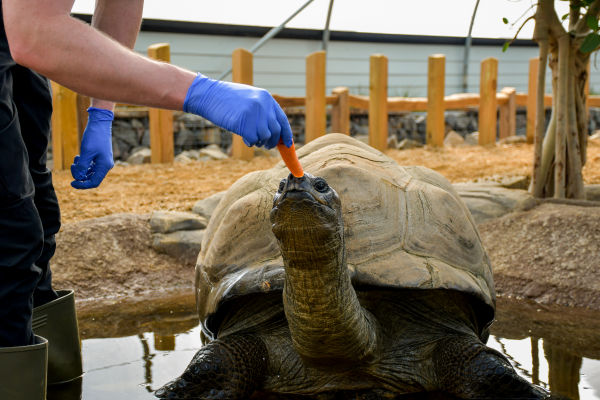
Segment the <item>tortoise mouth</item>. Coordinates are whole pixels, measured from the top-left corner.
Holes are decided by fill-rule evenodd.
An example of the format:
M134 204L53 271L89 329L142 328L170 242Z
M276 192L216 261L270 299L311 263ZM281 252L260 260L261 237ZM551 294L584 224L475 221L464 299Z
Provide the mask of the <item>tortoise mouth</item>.
M295 230L303 227L308 228L320 228L331 229L332 222L337 222L337 212L331 206L308 191L292 189L285 192L280 195L273 207L270 214L271 220L273 227L277 231L290 229Z
M315 196L309 191L301 189L290 189L281 194L276 200L273 209L278 207L286 202L290 202L305 201L319 204L331 209L332 208L325 200Z

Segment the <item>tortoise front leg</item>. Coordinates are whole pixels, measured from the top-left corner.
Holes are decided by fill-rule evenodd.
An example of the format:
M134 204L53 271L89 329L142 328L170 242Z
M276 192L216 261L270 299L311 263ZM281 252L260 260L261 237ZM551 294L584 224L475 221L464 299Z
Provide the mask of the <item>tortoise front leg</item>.
M517 374L506 358L499 352L486 346L475 337L465 335L448 337L438 342L433 358L434 366L440 389L463 399L557 399L543 389L528 382Z
M198 351L184 372L180 377L168 383L154 393L157 397L163 399L194 399L198 400L221 399L247 399L254 391L261 386L268 363L268 355L264 342L255 334L237 334L212 341Z

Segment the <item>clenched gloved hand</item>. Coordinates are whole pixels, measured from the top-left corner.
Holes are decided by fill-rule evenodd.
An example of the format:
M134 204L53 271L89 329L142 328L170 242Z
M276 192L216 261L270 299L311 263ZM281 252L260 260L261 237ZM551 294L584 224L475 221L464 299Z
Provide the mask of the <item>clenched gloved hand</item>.
M279 105L266 90L246 85L214 80L198 73L189 89L185 99L183 108L185 112L197 114L226 129L241 136L246 146L263 146L269 149L275 147L281 139L286 146L291 147L293 140L292 132L287 117Z
M114 112L104 109L91 107L87 110L89 115L87 125L84 132L80 149L80 155L76 156L71 167L71 171L74 181L70 184L77 189L88 189L98 187L108 172L114 165L112 147L112 122L114 118Z

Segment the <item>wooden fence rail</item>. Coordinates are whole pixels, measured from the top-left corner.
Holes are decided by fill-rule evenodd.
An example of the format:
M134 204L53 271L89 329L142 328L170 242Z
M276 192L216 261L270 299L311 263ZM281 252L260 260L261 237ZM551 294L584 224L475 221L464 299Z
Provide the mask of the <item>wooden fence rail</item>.
M288 96L272 95L282 108L305 107L305 142L310 141L326 133L326 107L331 105L331 126L333 131L350 134L350 109L368 110L369 116L369 144L380 150L385 150L387 143L389 112L404 112L427 111L426 141L429 145L442 146L444 137L444 111L479 107L479 144L485 145L494 143L497 137L496 123L499 116L499 137L503 138L516 134L516 107L527 107L527 141L532 140L532 130L535 125L535 116L537 69L537 58L530 59L528 93L516 93L515 88L504 88L498 92L496 87L498 64L497 59L491 58L484 60L481 65L480 93L468 93L444 95L445 59L444 55L432 55L428 62L428 97L387 97L388 73L387 58L380 54L371 56L369 96L352 95L346 87L335 88L329 96L325 92L325 69L326 55L324 51L318 51L306 57L306 96ZM78 151L81 133L85 124L82 102L74 92L53 83L54 96L53 135L54 169L67 169ZM152 162L173 162L173 115L172 111L149 109L151 138ZM252 54L243 49L237 49L232 53L233 81L248 84L253 84ZM246 147L238 136L234 136L232 151L234 157L247 160L253 156L253 150ZM148 47L149 57L168 62L170 57L168 44L158 44ZM600 107L600 96L587 96L587 107ZM553 99L550 94L544 96L545 107L551 107ZM138 113L148 109L139 107L134 111Z

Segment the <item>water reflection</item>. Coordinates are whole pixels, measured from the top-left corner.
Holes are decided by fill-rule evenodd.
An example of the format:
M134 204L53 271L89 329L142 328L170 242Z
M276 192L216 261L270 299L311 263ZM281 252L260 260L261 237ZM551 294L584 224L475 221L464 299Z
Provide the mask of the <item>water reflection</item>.
M117 307L83 312L80 316L85 374L83 380L64 387L49 387L48 400L62 400L110 398L114 400L154 399L152 392L182 371L202 344L192 298L185 297L160 307L158 312L140 313L151 308L147 305L121 304ZM489 345L505 354L520 374L530 381L573 400L600 400L600 313L559 308L549 308L503 300L498 303L498 320L493 327ZM430 394L400 398L405 399L448 399L448 396ZM284 399L281 397L261 397L259 398ZM372 398L359 395L351 398Z

